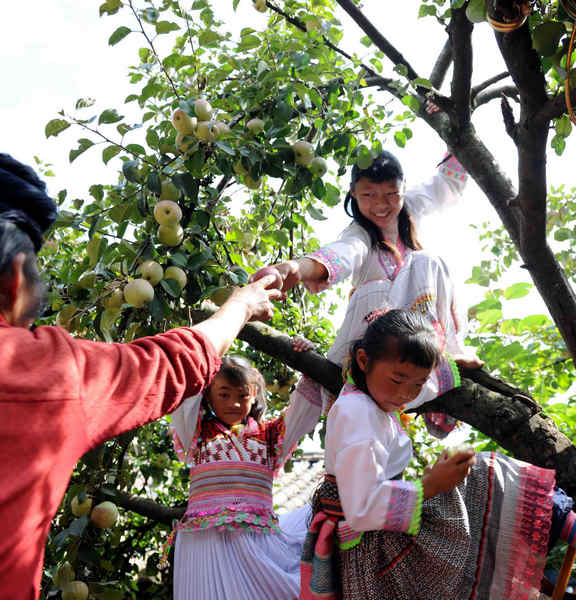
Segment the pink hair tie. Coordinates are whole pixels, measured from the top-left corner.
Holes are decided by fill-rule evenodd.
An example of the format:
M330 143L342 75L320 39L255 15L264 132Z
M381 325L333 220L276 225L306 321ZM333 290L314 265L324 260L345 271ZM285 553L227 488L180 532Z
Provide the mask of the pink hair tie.
M376 319L381 316L387 313L390 309L386 308L384 309L380 309L372 311L365 316L364 319L366 322L371 323Z

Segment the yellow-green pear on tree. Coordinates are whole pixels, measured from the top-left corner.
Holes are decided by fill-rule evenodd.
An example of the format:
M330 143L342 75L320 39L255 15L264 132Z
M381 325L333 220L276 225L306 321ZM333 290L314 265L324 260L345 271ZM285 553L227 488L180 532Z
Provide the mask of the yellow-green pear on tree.
M89 589L86 583L79 581L73 581L65 585L65 586L62 590L62 594L61 596L62 600L87 600L89 593Z
M227 123L220 121L216 121L213 125L212 131L216 139L218 139L226 135L230 132L230 128Z
M161 185L160 201L167 200L176 202L180 197L180 192L176 186L170 181L163 181Z
M182 227L178 225L175 226L171 225L161 225L158 229L157 233L158 239L161 243L167 246L173 247L179 245L182 241L184 236L184 232Z
M122 289L116 287L103 301L103 305L106 309L113 310L117 310L121 308L124 302L124 297Z
M71 510L74 516L78 517L89 514L91 510L92 506L92 498L86 496L83 502L80 502L79 497L75 496L71 502Z
M253 0L253 4L255 9L259 12L265 12L267 7L266 4L266 0Z
M53 583L57 588L62 589L71 582L75 580L75 573L73 568L69 561L65 561L58 567L53 579Z
M293 152L294 150L295 162L300 165L307 165L311 163L314 157L314 146L310 143L304 140L296 141L292 146Z
M113 502L105 501L95 506L89 518L95 526L101 528L109 528L114 525L119 515L117 506Z
M145 261L139 266L138 271L141 274L142 278L146 280L153 286L157 285L164 277L164 272L162 266L158 263L152 260Z
M215 134L213 130L213 126L210 121L206 120L207 121L200 121L196 129L196 136L199 140L209 142L213 141L215 138Z
M259 188L261 184L261 182L260 178L254 179L249 175L245 175L244 178L244 183L249 189L253 189L254 190Z
M244 166L241 159L239 159L234 163L233 168L234 172L239 175L248 175L248 171Z
M263 120L258 118L253 118L246 123L246 127L252 134L257 134L263 131L265 124Z
M310 163L309 167L311 172L318 177L322 177L326 173L328 168L328 164L326 160L322 157L316 156Z
M179 152L183 154L187 152L196 142L195 138L191 137L191 134L186 134L178 133L175 140L175 145Z
M210 104L207 100L201 98L197 100L194 104L194 110L197 117L199 121L210 121L212 114L212 108Z
M176 266L169 266L166 270L164 275L164 279L172 279L176 280L179 284L181 289L185 288L187 281L187 276L183 269Z
M180 109L176 109L172 115L172 122L176 130L184 135L193 135L196 125L196 119L188 115L184 110Z
M143 279L136 279L127 283L124 289L124 296L126 303L138 308L151 301L154 297L154 290L151 284L147 281Z
M210 298L216 305L221 306L226 302L231 295L234 289L233 287L221 287L214 290L210 296Z
M154 209L154 217L158 224L162 226L176 226L182 218L182 211L176 202L169 200L161 200L156 205Z

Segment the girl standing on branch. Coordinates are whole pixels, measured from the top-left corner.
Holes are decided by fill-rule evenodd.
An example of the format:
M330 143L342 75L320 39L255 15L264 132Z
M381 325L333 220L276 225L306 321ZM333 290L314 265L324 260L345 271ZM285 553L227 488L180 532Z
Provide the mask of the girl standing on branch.
M289 514L279 521L273 510L272 493L273 477L289 457L301 438L315 427L322 408L302 398L294 400L280 417L264 421L266 402L265 381L260 373L241 357L225 357L220 370L204 394L190 398L173 413L170 428L177 455L190 469L190 491L186 513L176 528L174 583L174 600L262 600L272 598L279 600L294 600L298 595L300 584L300 557L305 531L302 527L304 519Z
M538 598L547 549L559 538L574 543L575 515L571 510L572 502L560 489L554 490L554 471L541 468L494 453L476 453L471 449L449 454L446 450L420 481L403 481L402 474L412 457L412 444L401 425L398 412L406 408L414 408L435 397L436 390L430 386L430 373L450 360L440 353L437 333L427 318L415 311L393 310L371 322L362 339L352 346L348 381L328 414L325 451L326 477L313 498L313 517L303 553L301 600L361 600L381 598L424 600ZM445 381L448 388L459 385L458 377ZM446 374L458 372L444 368Z
M283 292L302 282L308 291L316 294L351 276L353 289L343 324L327 356L333 362L342 366L351 342L362 335L371 316L392 308L414 309L429 315L442 340L442 347L456 356L463 353L464 320L458 312L447 267L441 259L423 250L416 236L414 219L456 201L464 187L468 175L455 158L450 156L441 163L437 173L430 182L405 191L403 168L392 153L383 151L366 170L353 166L350 188L343 207L353 220L337 240L302 258L274 265L284 279ZM325 410L331 401L328 392L305 376L299 383L294 393L309 397L323 396ZM426 414L429 431L442 438L454 427L455 422L449 416ZM432 376L437 396L446 391L439 371ZM471 358L467 366L480 367L482 362Z

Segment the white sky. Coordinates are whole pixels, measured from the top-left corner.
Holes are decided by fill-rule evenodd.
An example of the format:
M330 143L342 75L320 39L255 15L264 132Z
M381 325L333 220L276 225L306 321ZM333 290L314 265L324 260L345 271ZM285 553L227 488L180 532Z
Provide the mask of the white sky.
M105 168L101 161L99 150L87 151L70 166L67 153L83 135L80 130L69 130L57 138L45 139L44 125L63 108L71 112L78 97L92 97L98 100L97 109L116 108L128 116L134 104L123 106L123 99L135 90L127 80L127 66L137 63L137 48L145 45L137 34L132 34L114 47L108 47L107 38L120 25L134 26L124 11L114 17L99 18L97 10L102 0L53 0L46 2L35 0L3 3L0 24L0 67L3 83L0 99L0 118L1 150L30 165L34 155L51 164L56 176L47 180L51 194L67 187L71 197L84 197L91 183L114 183L117 177L113 161ZM440 216L429 219L420 236L425 245L444 257L450 265L455 281L462 283L470 275L472 266L480 262L479 246L467 224L489 220L499 222L487 200L471 181L461 205ZM442 31L432 18L417 20L418 0L396 2L392 11L382 11L382 0L364 0L364 11L383 32L405 55L422 77L427 77L444 39ZM444 150L442 142L424 123L415 125L413 138L406 149L400 151L390 139L388 147L398 154L407 174L408 184L424 179L432 173ZM504 131L497 101L490 106L480 108L473 119L484 140L511 178L515 180L516 154L512 143ZM482 24L475 28L476 54L474 84L505 70L489 26ZM232 13L232 0L214 0L213 5L220 7L222 17L228 12L235 28L250 26L256 29L265 29L267 17L253 10L249 0L241 0L238 13ZM564 156L559 158L551 151L549 155L549 183L573 185L568 166L573 163L574 151L568 148ZM343 14L342 19L347 28L341 48L361 54L367 50L357 42L363 34ZM327 241L346 224L341 207L331 210L329 221L319 229L319 235ZM484 289L459 285L464 304L471 304L482 298ZM527 273L516 274L513 281L526 280ZM536 300L528 309L544 310Z

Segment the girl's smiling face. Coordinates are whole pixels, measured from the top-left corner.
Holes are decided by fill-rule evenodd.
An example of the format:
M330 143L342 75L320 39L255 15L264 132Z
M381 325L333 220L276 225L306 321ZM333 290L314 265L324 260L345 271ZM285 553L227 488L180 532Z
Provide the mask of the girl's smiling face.
M216 375L207 391L207 398L217 418L222 422L229 427L243 423L249 414L256 397L254 386L247 385L243 386L234 385L224 376L220 375Z
M364 349L360 348L355 355L359 367L365 374L369 394L383 411L392 412L402 409L405 405L416 398L431 373L432 369L418 366L406 361L402 362L398 358L370 360Z
M360 213L372 222L383 231L397 223L398 217L403 205L404 184L402 180L393 180L381 182L375 182L366 177L361 177L354 185L351 189L351 195L356 199Z

